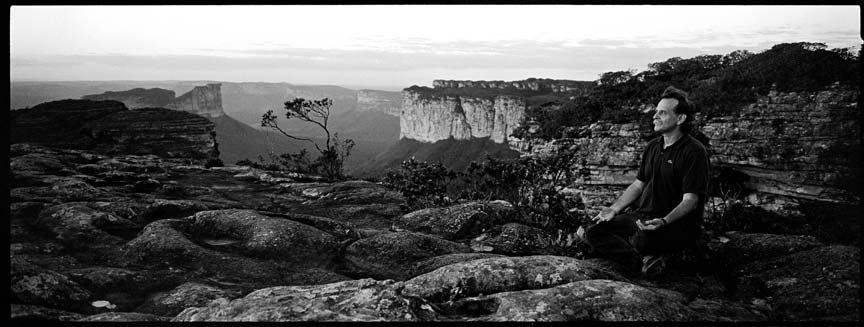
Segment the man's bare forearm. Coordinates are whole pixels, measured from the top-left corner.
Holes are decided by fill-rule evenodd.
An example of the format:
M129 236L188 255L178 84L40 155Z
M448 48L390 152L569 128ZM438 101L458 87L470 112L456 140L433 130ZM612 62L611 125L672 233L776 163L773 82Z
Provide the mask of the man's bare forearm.
M628 187L624 192L615 202L615 203L609 207L614 210L616 214L621 212L625 208L638 199L642 192L644 185L645 184L637 179L632 183Z
M670 213L663 217L667 224L680 218L686 215L696 208L699 202L698 199L698 195L691 193L686 193L682 198L682 200Z

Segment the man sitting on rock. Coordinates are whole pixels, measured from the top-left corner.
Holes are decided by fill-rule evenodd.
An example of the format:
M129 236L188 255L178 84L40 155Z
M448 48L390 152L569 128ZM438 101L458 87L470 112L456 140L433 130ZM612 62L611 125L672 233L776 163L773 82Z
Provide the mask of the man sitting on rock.
M709 179L709 162L706 148L689 133L694 117L695 109L687 99L687 93L670 86L663 93L653 115L654 131L663 135L651 141L642 154L640 166L636 179L610 207L601 207L601 212L593 219L597 224L587 228L582 235L585 241L593 247L595 252L623 265L625 273L635 274L641 262L643 276L651 278L659 276L665 268L666 261L670 253L693 245L698 240ZM632 211L621 213L632 205Z

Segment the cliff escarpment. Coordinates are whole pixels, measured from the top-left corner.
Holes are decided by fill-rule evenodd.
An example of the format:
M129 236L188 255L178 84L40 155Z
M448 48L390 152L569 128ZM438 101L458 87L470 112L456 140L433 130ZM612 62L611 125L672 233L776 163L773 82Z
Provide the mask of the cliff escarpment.
M175 99L175 92L170 90L155 88L146 89L142 88L135 88L130 90L117 92L109 91L101 94L89 95L84 95L81 99L99 101L108 100L121 101L128 109L134 109L150 107L165 107Z
M858 105L859 92L853 85L835 84L817 92L771 92L764 96L759 96L756 103L749 104L736 114L710 118L699 122L700 130L710 140L708 145L713 169L732 171L744 177L742 182L750 202L768 209L778 209L786 204L810 200L853 203L860 200L856 190L860 181L861 139L860 109ZM642 151L651 137L651 126L638 123L615 124L601 121L583 128L573 137L534 143L517 141L510 144L526 154L542 156L565 147L574 147L581 161L574 167L581 173L577 183L587 186L626 186L635 179Z
M218 160L219 152L215 139L214 124L206 118L186 112L159 108L145 108L134 110L128 109L119 101L63 100L41 104L29 109L11 110L10 115L10 144L21 143L33 143L72 149L86 150L109 154L120 154L143 155L152 154L167 158L184 158L200 164L215 164Z
M225 114L222 107L221 84L214 83L203 86L197 86L190 91L178 97L165 107L171 109L185 111L212 118L218 117Z
M458 140L467 140L473 138L489 138L498 144L506 142L507 138L518 125L524 115L525 109L525 102L523 98L503 95L497 96L491 99L456 96L425 98L419 94L409 91L403 92L402 112L400 118L400 138L408 138L423 142L433 142L452 138Z
M433 80L433 87L438 88L470 88L493 89L507 89L524 90L540 92L553 92L557 93L564 92L586 92L596 84L591 81L581 81L565 80L543 79L530 78L522 81L481 81L459 80Z
M148 89L140 88L117 92L111 91L100 94L88 95L83 96L82 99L99 101L104 100L112 100L122 102L128 109L151 108L165 108L189 112L211 118L219 117L225 114L222 104L221 83L211 83L204 86L196 86L191 90L175 98L175 92L170 90L155 88Z
M578 96L586 95L593 86L594 82L542 79L531 79L520 81L460 81L434 80L433 88L414 86L404 89L402 93L402 108L400 118L400 138L408 138L423 142L434 142L448 139L463 140L474 138L488 138L497 143L507 143L512 134L520 125L528 108L558 104Z

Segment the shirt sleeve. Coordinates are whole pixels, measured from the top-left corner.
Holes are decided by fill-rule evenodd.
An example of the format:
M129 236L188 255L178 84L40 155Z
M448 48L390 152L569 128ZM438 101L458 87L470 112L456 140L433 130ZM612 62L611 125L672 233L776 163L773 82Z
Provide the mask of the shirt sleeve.
M706 195L709 182L709 163L707 153L699 150L688 152L687 160L683 170L683 175L682 188L683 193L692 193L700 195Z

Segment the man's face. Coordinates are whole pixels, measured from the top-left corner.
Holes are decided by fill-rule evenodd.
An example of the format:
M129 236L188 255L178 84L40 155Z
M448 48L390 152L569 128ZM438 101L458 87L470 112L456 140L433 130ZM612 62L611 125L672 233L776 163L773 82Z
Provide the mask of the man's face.
M655 132L664 133L674 130L678 124L679 118L683 118L682 115L674 114L674 109L678 102L676 99L664 98L658 103L653 116L654 130Z

